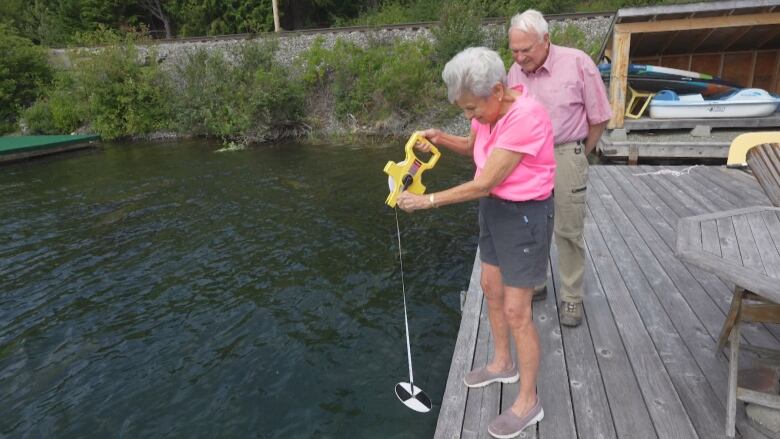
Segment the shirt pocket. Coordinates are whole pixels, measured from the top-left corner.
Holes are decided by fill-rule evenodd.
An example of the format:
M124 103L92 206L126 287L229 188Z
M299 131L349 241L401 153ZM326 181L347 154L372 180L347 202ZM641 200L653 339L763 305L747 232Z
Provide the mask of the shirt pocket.
M548 91L553 98L551 102L556 108L568 108L575 104L580 104L583 102L582 97L581 88L576 82L570 81L565 81L562 83L556 84L556 86ZM567 113L566 116L570 116Z

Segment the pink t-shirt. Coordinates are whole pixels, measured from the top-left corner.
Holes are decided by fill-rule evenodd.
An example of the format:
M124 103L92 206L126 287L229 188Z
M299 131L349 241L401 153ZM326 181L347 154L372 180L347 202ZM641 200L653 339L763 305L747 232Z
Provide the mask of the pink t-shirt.
M611 111L605 88L598 69L588 55L580 50L551 44L548 56L543 65L534 72L525 72L516 62L511 66L507 76L508 86L523 85L529 90L529 94L543 104L552 122L556 145L587 138L589 125L595 125L611 119Z
M491 190L492 194L504 199L514 201L541 200L549 197L554 187L555 164L552 126L546 111L541 104L529 97L522 87L515 87L514 90L521 92L506 114L497 121L492 130L489 124L482 124L475 119L471 120L471 128L475 135L473 154L476 167L475 179L480 175L489 155L494 148L500 148L525 154L509 176Z

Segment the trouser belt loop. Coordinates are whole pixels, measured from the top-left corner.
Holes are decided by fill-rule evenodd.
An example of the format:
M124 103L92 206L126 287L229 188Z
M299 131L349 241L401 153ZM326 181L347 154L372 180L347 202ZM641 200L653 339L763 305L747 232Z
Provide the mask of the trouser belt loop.
M579 154L583 152L584 147L585 143L582 139L575 142L574 142L576 145L574 149L574 153L576 154Z
M568 142L556 144L555 148L562 148L560 149L568 148L572 148L576 153L580 153L584 149L585 143L585 139L579 139L581 140L576 140Z

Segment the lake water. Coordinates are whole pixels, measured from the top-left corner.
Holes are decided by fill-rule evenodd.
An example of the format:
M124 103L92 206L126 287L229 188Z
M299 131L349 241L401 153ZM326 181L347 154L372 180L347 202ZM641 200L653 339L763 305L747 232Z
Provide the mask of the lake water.
M317 437L418 438L433 436L460 319L459 291L467 288L476 248L476 207L473 203L411 214L400 213L415 380L435 402L430 414L413 413L394 397L394 384L408 380L394 211L383 204L387 191L384 162L403 159L403 141L370 141L365 144L280 144L217 154L218 144L199 141L158 144L105 144L98 149L0 166L0 437L134 437ZM472 178L469 159L445 153L437 167L424 176L429 189L438 190Z

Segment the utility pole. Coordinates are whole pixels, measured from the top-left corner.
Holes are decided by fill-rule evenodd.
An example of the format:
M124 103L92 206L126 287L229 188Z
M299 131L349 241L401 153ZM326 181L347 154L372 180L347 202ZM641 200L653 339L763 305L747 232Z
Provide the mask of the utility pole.
M272 0L272 4L274 23L275 32L279 33L281 29L280 26L278 8L278 0Z

